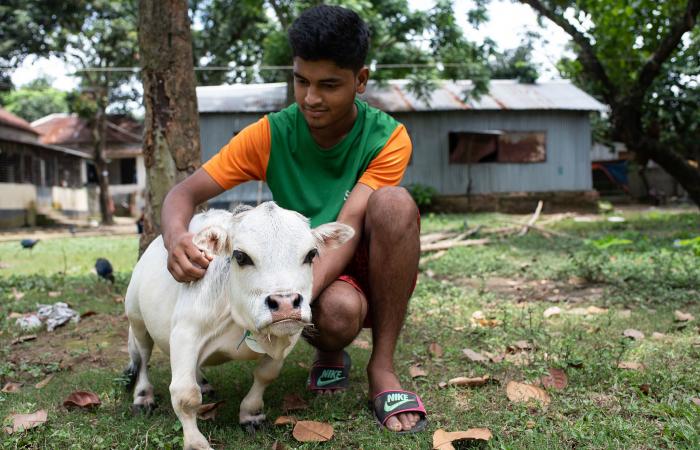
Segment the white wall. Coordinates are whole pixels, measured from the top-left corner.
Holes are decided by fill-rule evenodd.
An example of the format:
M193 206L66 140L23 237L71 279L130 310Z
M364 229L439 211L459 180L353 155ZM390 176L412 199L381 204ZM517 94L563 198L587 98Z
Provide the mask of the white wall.
M0 183L0 209L7 210L15 210L28 208L31 202L35 202L37 194L36 192L36 188L33 184L5 183Z

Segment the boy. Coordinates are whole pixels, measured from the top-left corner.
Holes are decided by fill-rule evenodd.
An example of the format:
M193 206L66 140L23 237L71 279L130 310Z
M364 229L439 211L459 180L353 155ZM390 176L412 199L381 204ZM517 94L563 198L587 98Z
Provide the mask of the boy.
M295 104L277 113L270 114L242 131L197 171L170 191L162 208L163 237L168 253L168 268L177 281L187 282L202 278L209 261L193 244L187 226L197 205L244 181L266 180L278 205L297 211L311 219L312 227L335 219L355 228L355 237L339 249L325 250L314 263L313 312L314 330L305 337L317 350L316 360L310 371L308 388L322 394L347 389L350 366L349 356L343 350L357 335L365 324L372 328L374 346L367 370L372 407L377 420L388 429L398 432L420 431L427 425L425 410L418 395L402 390L393 366L393 354L417 275L419 252L418 210L410 195L398 186L410 158L411 142L404 127L389 116L356 99L356 94L365 92L369 72L364 64L368 49L369 33L367 26L355 12L336 6L320 5L305 11L289 28L289 39L293 54Z

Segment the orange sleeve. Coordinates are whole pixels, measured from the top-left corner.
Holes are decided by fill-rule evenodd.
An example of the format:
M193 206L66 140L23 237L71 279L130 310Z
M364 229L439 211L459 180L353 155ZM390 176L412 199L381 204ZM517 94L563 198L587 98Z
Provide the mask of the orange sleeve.
M265 177L270 154L271 143L270 126L266 116L255 123L248 126L230 140L222 149L201 167L224 189L229 189L244 182L252 180L260 180L265 181Z
M407 131L403 125L399 125L394 131L385 145L378 155L372 160L367 169L358 181L370 187L375 190L384 186L395 186L399 184L404 174L412 153L412 144Z

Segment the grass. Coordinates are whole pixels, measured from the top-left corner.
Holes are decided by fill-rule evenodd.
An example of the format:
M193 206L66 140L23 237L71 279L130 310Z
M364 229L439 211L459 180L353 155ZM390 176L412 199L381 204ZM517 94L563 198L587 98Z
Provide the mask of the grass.
M548 239L537 233L496 238L487 246L454 249L423 267L397 353L397 368L405 388L421 393L430 415L429 430L419 435L397 436L378 430L366 406L367 388L363 369L370 351L357 345L349 348L353 361L350 390L337 397L313 397L303 389L313 350L303 342L291 353L279 378L266 392L266 413L270 419L282 414L282 398L289 393L299 393L309 402L309 408L295 413L298 418L330 422L336 434L328 444L296 443L289 427L271 427L253 436L237 427L238 404L252 382L251 363L232 363L208 369L207 376L225 402L215 420L198 423L215 448L264 449L279 441L289 448L431 449L434 429L454 431L483 426L492 430L494 438L480 447L510 449L591 449L700 448L700 408L690 401L700 395L700 291L700 259L691 246L678 246L677 241L700 235L700 214L680 213L625 213L626 222L564 220L546 227L572 237ZM131 395L123 392L121 370L126 365L126 325L121 302L137 247L136 237L55 239L40 242L32 252L18 250L17 242L0 243L3 267L0 272L0 382L16 381L25 383L18 393L0 395L0 420L12 412L48 411L49 421L40 428L2 437L1 448L181 448L183 434L168 401L169 366L163 354L155 354L150 375L161 407L150 417L133 417L130 413ZM12 312L29 312L39 303L49 303L63 299L80 312L93 311L97 314L20 344L10 344L21 333L7 316ZM507 381L535 381L551 367L566 369L570 382L563 391L550 391L552 402L547 406L511 403L504 394ZM61 402L73 389L97 392L103 405L90 412L63 409ZM425 215L423 231L465 229L465 216ZM495 382L475 388L439 388L438 383L454 377L490 374ZM118 272L115 287L102 282L90 271L97 256L108 256ZM497 214L467 215L467 226L498 227L518 218ZM500 363L473 363L461 355L464 348L507 355ZM470 320L475 310L499 322L493 327L474 327ZM543 311L551 306L582 312L543 318ZM509 353L508 346L525 339L535 347L530 351ZM630 327L642 331L646 337L638 342L623 337L622 332ZM407 374L410 365L420 363L429 375L413 379ZM688 323L674 322L674 310L692 313L697 319ZM616 368L620 361L642 362L646 369L639 371ZM430 343L440 343L445 353L439 358L428 353ZM40 390L32 386L51 372L55 378ZM590 305L608 310L598 314L583 314ZM665 333L662 339L651 338L654 332ZM49 297L49 292L60 292L60 297Z

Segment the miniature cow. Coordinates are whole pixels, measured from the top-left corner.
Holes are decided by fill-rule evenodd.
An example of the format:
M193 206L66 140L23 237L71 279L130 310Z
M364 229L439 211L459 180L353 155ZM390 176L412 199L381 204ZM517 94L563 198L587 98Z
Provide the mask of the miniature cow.
M312 263L320 248L340 246L354 235L352 227L336 222L310 229L308 220L298 213L280 208L271 201L254 208L244 207L232 211L212 210L195 216L190 225L196 246L214 256L202 280L186 284L178 283L167 270L167 253L161 236L153 241L136 265L126 294L125 307L129 322L128 346L131 362L127 371L135 385L133 410L150 410L155 406L152 386L147 378L147 366L154 343L170 357L172 376L170 387L172 405L182 425L185 449L210 449L208 442L197 428L196 415L202 401L202 390L208 387L201 373L201 366L218 364L231 360L259 360L252 387L240 404L239 421L245 427L257 427L266 418L262 412L264 389L278 376L284 359L295 345L304 327L311 324Z

